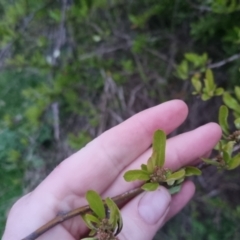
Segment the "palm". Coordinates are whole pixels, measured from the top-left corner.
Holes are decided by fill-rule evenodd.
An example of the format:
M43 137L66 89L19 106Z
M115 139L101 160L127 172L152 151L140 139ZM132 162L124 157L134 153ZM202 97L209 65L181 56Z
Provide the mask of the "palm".
M138 114L116 127L106 132L75 154L61 163L34 191L20 200L13 208L11 212L3 240L19 239L24 237L59 214L86 205L85 195L86 191L91 189L96 191L104 197L109 196L114 196L136 187L136 183L126 183L122 177L125 171L131 169L137 169L141 164L146 162L151 153L150 147L153 132L157 129L163 129L166 133L170 133L185 120L187 113L187 107L180 101L171 101L169 102L149 109ZM214 146L218 140L221 134L220 129L216 124L208 124L208 125L170 139L167 141L166 158L166 166L175 170L186 164L194 164L202 156L208 153ZM78 239L86 235L87 230L79 216L53 228L37 239L62 239L69 240ZM138 228L136 218L138 218L135 199L122 208L122 213L124 224L123 230L119 237L121 239L152 239L154 232L132 231L129 232L129 226ZM189 200L195 191L192 182L186 182L180 193L173 197L168 213L158 224L160 226L179 211Z

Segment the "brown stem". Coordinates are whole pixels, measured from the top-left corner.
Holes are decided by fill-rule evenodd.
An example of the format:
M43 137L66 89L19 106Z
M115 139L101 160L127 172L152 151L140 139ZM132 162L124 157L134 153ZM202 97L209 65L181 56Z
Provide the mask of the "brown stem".
M78 215L82 215L90 211L91 211L89 205L87 205L82 207L81 207L63 214L61 214L57 216L53 219L36 230L32 233L26 237L21 240L34 240L38 238L41 235L53 227L65 221ZM144 191L144 190L139 187L116 196L111 199L118 205L122 205L124 204L136 196Z
M57 216L53 219L26 237L21 240L34 240L38 238L41 235L53 227L67 220L76 216L85 214L86 213L91 211L90 207L87 205L65 213L63 213ZM130 200L136 196L144 191L144 190L139 187L116 196L111 199L119 206L122 206L128 202ZM203 162L202 164L197 167L201 170L213 165L211 165ZM235 146L233 151L235 152L239 150L240 146L238 145L239 146ZM167 185L163 184L162 183L163 186L168 187Z

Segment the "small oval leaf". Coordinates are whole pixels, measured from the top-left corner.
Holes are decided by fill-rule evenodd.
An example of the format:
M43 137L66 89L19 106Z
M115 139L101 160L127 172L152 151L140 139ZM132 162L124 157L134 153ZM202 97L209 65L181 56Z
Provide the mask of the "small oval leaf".
M201 170L195 167L191 166L187 166L185 169L185 176L198 176L202 174Z
M232 170L236 168L240 165L240 153L236 155L231 159L230 160L228 164L228 170Z
M181 185L178 185L174 186L168 189L169 193L172 195L177 193L181 191Z
M219 162L217 162L217 161L205 158L202 158L203 162L204 162L210 165L217 166L217 167L220 166Z
M103 202L101 196L96 192L92 190L91 190L86 193L86 198L88 202L90 207L95 214L101 219L105 218L105 210Z
M97 230L97 226L100 222L96 217L90 214L85 214L87 215L82 216L82 218L85 223L89 229L93 230Z
M97 231L93 229L89 232L88 236L89 234L89 237L95 236L97 232Z
M228 124L228 120L227 122L228 116L228 112L229 112L227 107L224 105L222 105L219 110L219 115L218 117L219 123L224 133L227 134L229 133L228 128L229 130Z
M174 181L182 178L185 176L185 169L181 169L178 171L173 173L167 177L167 180L168 182L174 180Z
M157 183L145 183L141 188L146 191L155 191L159 186L159 184Z
M166 136L165 132L161 130L157 130L156 132L155 130L153 141L153 153L157 154L156 155L155 163L154 166L158 166L162 167L164 164L165 160L165 156L166 140Z
M233 141L229 141L228 143L222 146L222 150L223 152L226 151L230 158L231 154L232 156L233 149L235 142Z
M116 205L110 198L106 198L105 201L106 204L108 208L109 216L109 223L112 224L112 225L115 229L117 223L118 217L118 213L115 205Z
M206 78L204 82L205 82L205 86L207 93L208 93L215 90L216 86L214 82L214 78L213 73L211 69L207 69L206 72Z
M223 95L223 100L226 105L231 109L232 109L238 113L240 113L240 105L235 98L234 98L227 92L226 91Z
M145 164L141 164L141 168L143 171L147 171L147 165Z
M215 91L215 95L217 96L221 96L224 92L224 89L222 88L217 88Z
M211 98L208 94L204 93L201 95L202 100L205 101L209 100Z
M238 118L234 120L235 127L238 129L240 129L240 118Z
M122 217L119 209L115 202L110 198L107 198L105 201L107 205L110 212L109 222L114 228L114 230L117 229L116 235L121 231L123 226Z
M229 156L228 152L223 150L222 155L223 159L225 163L229 163L229 162L231 159L230 154Z
M123 178L124 176L125 181L130 182L130 181L141 180L146 181L150 179L149 173L145 171L141 170L129 170L131 171L127 171L124 175Z
M172 186L175 182L175 180L167 180L167 182L168 186Z
M192 84L196 91L196 93L200 93L202 89L202 84L198 77L193 76L191 80Z
M182 178L176 181L176 183L177 185L181 183L186 179L184 178Z
M240 87L239 86L235 86L235 90L234 88L235 94L236 96L239 101L240 101Z
M150 174L151 173L154 171L154 166L156 155L156 154L154 151L152 155L148 160L147 163L147 170Z

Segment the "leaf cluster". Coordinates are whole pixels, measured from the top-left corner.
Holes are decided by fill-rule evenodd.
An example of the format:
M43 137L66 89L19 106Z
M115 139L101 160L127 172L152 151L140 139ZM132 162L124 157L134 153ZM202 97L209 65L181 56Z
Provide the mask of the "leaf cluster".
M160 185L167 184L167 185L171 194L175 193L180 190L180 184L184 181L185 177L196 175L200 175L201 171L193 166L186 167L174 172L169 169L164 168L165 158L166 138L166 134L161 130L157 130L154 134L152 147L153 151L151 156L148 160L147 164L142 164L140 170L133 170L127 171L124 175L124 179L129 182L131 181L140 180L145 182L141 188L147 191L153 191L157 189Z
M213 73L211 69L207 69L205 75L205 77L202 85L201 79L201 75L200 74L196 74L192 77L191 81L193 86L195 89L195 90L193 93L193 95L200 95L203 101L204 101L208 100L214 96L220 96L224 93L224 89L216 86L214 79Z
M115 203L111 198L107 198L103 201L101 197L97 192L91 190L86 193L86 198L91 209L92 213L88 213L82 217L85 223L91 231L88 238L84 238L85 240L89 239L96 240L115 240L115 238L121 230L123 225L120 211L118 207Z
M177 65L176 70L176 76L183 80L187 80L188 79L191 72L193 71L200 70L204 71L205 70L208 59L208 55L205 53L204 53L201 55L191 52L184 54L184 59Z
M228 123L228 118L229 112L228 108L224 105L220 107L219 112L219 123L222 129L223 133L223 140L220 141L217 146L218 153L217 158L213 160L204 158L203 161L208 164L213 165L220 169L232 170L236 168L240 165L240 153L233 155L234 151L234 145L239 144L240 136L240 131L235 131L231 134L230 131ZM238 122L238 118L237 121L235 119L235 125L237 129L239 127Z
M236 128L240 128L240 86L236 86L235 85L234 90L235 97L232 96L229 92L225 92L223 96L223 101L226 105L226 106L232 110L233 110L233 114L235 118L234 122L236 127Z

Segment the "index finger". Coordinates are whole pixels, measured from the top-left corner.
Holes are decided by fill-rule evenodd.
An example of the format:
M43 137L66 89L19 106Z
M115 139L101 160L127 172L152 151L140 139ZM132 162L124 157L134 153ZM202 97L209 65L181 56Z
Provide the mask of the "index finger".
M64 161L46 178L38 188L38 192L44 191L44 195L48 192L55 195L58 199L62 199L69 194L73 193L82 197L88 189L93 189L101 193L107 188L123 169L127 166L145 151L150 145L152 140L152 136L155 130L161 128L167 133L169 133L177 127L185 120L188 111L185 103L179 100L173 100L151 108L141 112L135 115L121 124L107 131L91 142L87 146Z

